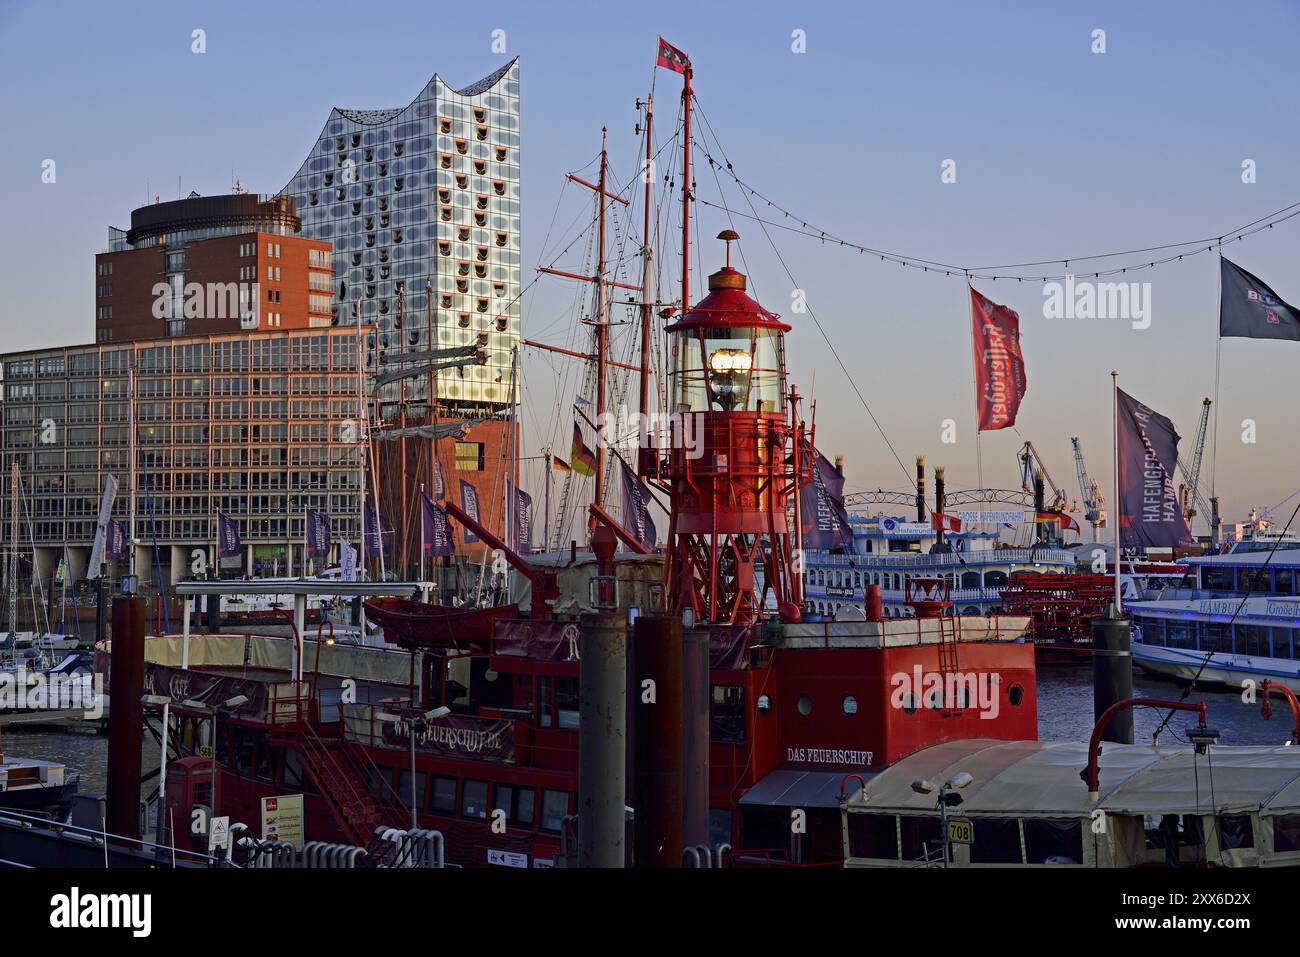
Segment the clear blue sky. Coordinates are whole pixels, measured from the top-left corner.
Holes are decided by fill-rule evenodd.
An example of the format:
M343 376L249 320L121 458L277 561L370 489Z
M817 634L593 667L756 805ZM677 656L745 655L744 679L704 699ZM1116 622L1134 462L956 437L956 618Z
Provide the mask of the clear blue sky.
M559 4L141 2L129 4L4 2L0 2L0 102L9 144L0 154L0 287L4 289L3 349L30 348L93 338L93 254L105 245L106 231L155 194L226 191L233 173L253 191L276 192L297 168L332 106L383 107L407 103L435 71L457 87L493 71L504 59L490 50L492 30L506 30L507 54L522 57L525 282L536 264L566 171L588 163L607 123L614 165L626 174L635 162L634 99L647 91L657 33L692 56L701 104L740 175L820 227L868 244L946 261L986 263L1084 254L1213 235L1300 199L1300 132L1292 55L1300 38L1300 5L1294 1L1117 3ZM1212 258L1200 258L1131 277L1152 283L1153 327L1140 332L1119 321L1044 320L1041 284L978 283L983 293L1020 311L1030 385L1017 430L984 435L984 484L1016 486L1014 453L1024 437L1035 440L1059 483L1075 491L1069 436L1081 435L1093 469L1109 488L1109 369L1119 368L1124 388L1173 417L1187 437L1215 376L1216 278ZM905 462L918 452L948 467L950 489L976 486L966 286L787 235L777 242L796 279ZM1299 486L1300 344L1224 341L1216 482L1228 518L1281 499ZM904 478L807 316L790 316L791 285L757 226L737 220L755 289L764 304L792 319L791 370L818 402L819 447L847 458L850 488L905 488ZM1227 253L1293 303L1300 302L1300 219L1233 247ZM541 290L526 305L525 335L554 331L572 292ZM529 396L542 405L551 363L535 359L530 367ZM956 419L959 442L941 445L940 423ZM1240 443L1240 422L1257 421L1258 443ZM41 184L41 162L57 160L57 184ZM940 183L940 163L956 160L958 183ZM191 54L191 30L207 33L207 54ZM677 77L660 71L660 101L677 89ZM1258 183L1241 183L1241 161L1257 162ZM1089 51L1095 28L1106 30L1106 54ZM807 53L790 52L795 29L807 31ZM704 209L703 236L727 225ZM701 195L715 199L711 177L700 174ZM710 268L718 255L709 241L702 252Z

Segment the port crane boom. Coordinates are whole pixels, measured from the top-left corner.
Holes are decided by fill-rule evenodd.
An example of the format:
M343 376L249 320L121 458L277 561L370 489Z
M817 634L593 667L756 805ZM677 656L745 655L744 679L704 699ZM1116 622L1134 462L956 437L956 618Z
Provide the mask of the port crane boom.
M1054 497L1050 510L1065 510L1069 504L1069 496L1058 487L1052 478L1041 456L1031 442L1026 441L1018 457L1022 467L1022 488L1027 490L1032 488L1035 474L1041 473L1047 486L1051 491Z
M1092 525L1094 543L1100 543L1100 529L1106 526L1107 518L1106 513L1102 509L1104 501L1099 484L1088 475L1079 437L1071 437L1078 481L1085 510L1084 517Z
M1208 428L1211 399L1206 397L1203 402L1190 465L1180 456L1177 461L1186 483L1179 486L1179 497L1182 513L1190 529L1194 516L1200 511L1207 515L1212 514L1212 510L1199 491L1199 482Z

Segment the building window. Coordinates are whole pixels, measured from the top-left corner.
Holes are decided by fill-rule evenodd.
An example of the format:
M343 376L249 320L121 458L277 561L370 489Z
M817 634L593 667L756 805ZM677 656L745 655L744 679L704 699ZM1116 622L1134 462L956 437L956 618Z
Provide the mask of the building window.
M469 818L480 819L486 819L488 811L488 783L484 781L465 780L464 784L462 802L462 815Z
M559 833L563 826L564 819L568 814L568 792L547 789L543 791L541 818L541 829L548 832Z
M485 467L483 443L456 442L456 469L460 471L482 471Z

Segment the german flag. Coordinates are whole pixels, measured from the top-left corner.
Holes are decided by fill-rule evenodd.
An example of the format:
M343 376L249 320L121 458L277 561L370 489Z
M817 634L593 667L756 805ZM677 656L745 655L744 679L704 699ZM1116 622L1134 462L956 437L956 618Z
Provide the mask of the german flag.
M552 456L553 468L557 471L568 473L572 471L571 466L564 460L557 456Z
M571 457L573 469L586 476L594 476L596 472L596 457L594 452L585 444L580 426L575 420L574 427L572 453Z

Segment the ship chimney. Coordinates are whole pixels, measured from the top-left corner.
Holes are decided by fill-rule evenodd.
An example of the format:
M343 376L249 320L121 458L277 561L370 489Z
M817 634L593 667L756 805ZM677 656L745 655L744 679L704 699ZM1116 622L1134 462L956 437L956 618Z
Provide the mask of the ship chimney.
M935 469L935 513L944 514L946 505L945 496L945 470L942 466ZM936 533L934 550L940 552L945 551L944 542L944 531L941 524Z
M925 456L916 456L916 484L917 488L916 495L917 523L925 522Z
M844 457L841 455L837 455L834 461L834 466L838 474L842 476L844 475Z
M1045 482L1042 470L1037 470L1034 474L1033 484L1034 504L1035 510L1036 540L1039 544L1045 542L1048 533L1045 524L1038 520L1038 514L1044 511L1045 503Z

